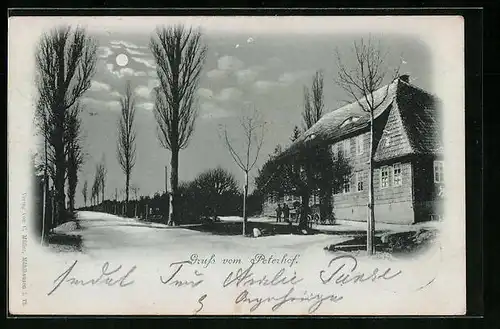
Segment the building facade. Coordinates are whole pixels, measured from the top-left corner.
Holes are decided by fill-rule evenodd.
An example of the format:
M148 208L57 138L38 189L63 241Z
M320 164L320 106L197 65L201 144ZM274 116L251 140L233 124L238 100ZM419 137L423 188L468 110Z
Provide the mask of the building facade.
M405 75L374 92L373 97L380 105L375 111L373 144L374 156L373 177L375 218L377 222L408 224L431 220L439 220L443 218L444 188L444 164L439 101L436 97L409 83L409 77ZM369 164L370 146L370 123L369 114L357 103L352 103L341 108L325 114L317 123L303 134L285 153L295 152L302 147L311 147L318 143L328 144L335 159L340 153L351 165L351 174L345 178L341 187L333 192L332 201L333 214L336 219L358 221L366 221L368 214ZM272 199L264 208L273 208Z

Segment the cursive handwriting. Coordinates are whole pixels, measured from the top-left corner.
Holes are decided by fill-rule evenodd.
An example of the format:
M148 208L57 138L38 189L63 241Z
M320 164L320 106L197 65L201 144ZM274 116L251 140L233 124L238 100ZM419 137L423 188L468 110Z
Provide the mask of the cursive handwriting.
M181 261L177 262L170 263L170 267L177 266L173 273L164 281L163 276L160 276L160 280L163 284L167 284L172 286L181 287L186 286L191 287L195 287L199 285L203 282L203 279L195 280L176 279L181 276L180 272L185 264L192 265L191 261ZM196 277L203 276L203 274L194 269L194 274Z
M102 267L100 275L96 278L84 280L69 276L77 264L77 260L75 260L73 264L70 266L63 272L53 281L54 285L53 289L46 295L50 295L52 294L64 283L77 286L98 285L112 286L125 287L130 285L134 283L134 281L128 281L129 276L135 271L136 267L135 265L130 269L123 275L115 279L113 275L117 274L122 268L122 264L113 269L109 270L109 262L105 262Z
M285 295L277 297L273 296L269 297L249 297L249 292L246 290L242 291L235 300L235 304L243 303L247 303L251 305L250 312L257 310L262 304L276 302L272 307L272 312L277 310L287 303L296 302L302 303L305 302L310 302L308 310L309 314L316 312L323 303L323 302L328 301L335 303L343 299L343 296L339 296L335 294L324 295L317 293L312 293L304 292L303 296L300 297L291 295L296 291L292 286Z
M223 283L223 287L227 287L231 285L235 285L236 287L243 286L271 286L291 284L294 285L302 281L302 278L298 278L295 271L294 272L293 276L289 277L285 275L285 270L286 269L282 268L277 272L275 274L268 277L266 274L260 278L254 278L254 274L252 271L254 264L252 263L248 268L244 269L240 268L234 273L233 271L228 274Z
M355 272L359 263L356 258L350 255L343 255L333 258L328 265L329 270L320 270L319 275L320 279L323 284L335 283L336 284L342 285L350 283L363 283L367 281L375 282L379 280L390 280L396 277L402 273L401 269L395 273L390 267L382 271L375 267L371 273Z

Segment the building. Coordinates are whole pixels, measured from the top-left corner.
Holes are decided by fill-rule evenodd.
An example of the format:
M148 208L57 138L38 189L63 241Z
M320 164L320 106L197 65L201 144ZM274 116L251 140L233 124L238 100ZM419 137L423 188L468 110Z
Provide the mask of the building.
M430 220L439 220L443 217L444 171L443 146L439 111L440 101L434 96L410 83L408 75L403 75L392 83L381 88L372 94L377 104L381 103L374 113L374 134L373 138L374 156L374 204L375 218L377 222L408 224ZM367 217L370 134L370 116L358 103L354 102L326 114L283 153L283 157L302 148L325 143L330 146L334 157L341 153L348 160L352 167L351 175L345 178L343 186L332 194L332 208L336 219L359 221L366 221ZM268 201L264 209L273 208L272 203Z

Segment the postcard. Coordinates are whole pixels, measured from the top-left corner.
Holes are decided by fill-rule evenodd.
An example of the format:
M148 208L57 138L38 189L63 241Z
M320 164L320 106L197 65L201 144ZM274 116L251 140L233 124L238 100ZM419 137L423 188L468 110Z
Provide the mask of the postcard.
M464 18L457 16L40 16L10 16L8 24L8 269L9 311L14 315L312 315L460 315L466 312L465 193Z

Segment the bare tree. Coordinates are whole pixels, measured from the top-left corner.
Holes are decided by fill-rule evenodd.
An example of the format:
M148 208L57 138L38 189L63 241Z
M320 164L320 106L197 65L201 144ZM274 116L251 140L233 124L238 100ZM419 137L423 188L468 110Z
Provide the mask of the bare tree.
M375 251L374 240L375 225L374 206L373 173L374 139L374 113L386 100L388 96L391 83L396 80L399 75L399 66L393 69L390 69L384 65L387 52L383 53L380 43L374 44L370 36L367 42L363 39L354 43L353 47L355 63L353 69L348 69L341 60L341 55L337 49L337 54L338 76L336 80L337 84L344 89L345 92L358 103L361 108L370 115L370 129L369 178L368 201L367 252L372 255ZM384 83L387 83L387 87L383 89L384 93L379 97L375 97L374 92L382 88Z
M65 129L66 133L65 144L67 163L68 194L69 202L69 210L73 212L75 202L74 202L78 180L78 174L84 162L84 155L82 145L80 113L81 109L78 102L67 113Z
M251 114L243 114L240 120L240 124L242 129L242 151L237 151L236 142L230 139L228 135L227 127L223 128L222 137L227 148L233 159L237 165L244 173L245 177L243 199L243 235L246 235L247 214L246 207L248 192L248 174L254 167L259 157L260 151L263 143L265 131L265 123L261 118L259 113L254 107Z
M88 194L88 182L86 179L83 185L82 190L81 190L84 201L84 206L86 207L87 200Z
M94 205L96 205L99 203L99 199L101 188L100 183L101 185L101 172L100 165L98 164L96 164L95 168L95 172L93 185L92 189L94 200Z
M134 209L134 217L137 217L138 197L139 190L140 190L138 186L134 184L134 185L131 186L131 189L134 195L135 206Z
M135 145L136 134L134 126L135 112L136 111L135 104L135 100L130 82L129 80L126 84L125 96L121 98L121 116L118 123L118 131L117 154L120 166L125 175L125 184L126 206L127 206L129 199L129 188L131 175L136 159L136 143Z
M47 124L43 124L52 152L53 166L55 170L54 177L54 182L56 193L56 223L61 222L64 217L65 207L65 177L66 171L65 142L65 121L66 111L73 106L86 90L90 89L91 79L95 71L97 46L94 40L88 36L85 30L79 27L73 30L69 26L56 28L42 35L36 51L36 76L39 117L46 118Z
M172 209L169 216L168 224L171 225L177 222L177 207L179 151L187 147L194 128L195 121L197 116L196 99L196 92L200 76L205 60L207 48L201 43L201 31L194 31L190 28L186 29L182 25L158 28L155 37L151 37L150 47L157 65L157 74L161 85L154 89L155 97L154 113L157 123L159 141L163 147L171 151L171 198Z
M310 93L308 88L304 86L304 109L302 113L303 121L303 125L304 131L311 127L323 116L324 108L323 82L324 80L323 71L317 71L313 77L312 87Z
M101 193L101 202L104 202L105 196L105 189L107 174L107 170L105 158L105 156L103 153L102 159L99 165L99 174Z

